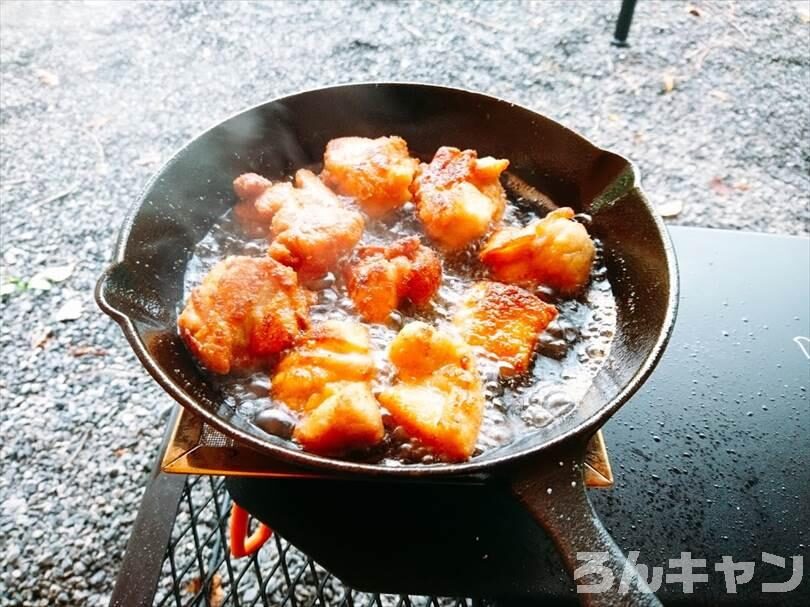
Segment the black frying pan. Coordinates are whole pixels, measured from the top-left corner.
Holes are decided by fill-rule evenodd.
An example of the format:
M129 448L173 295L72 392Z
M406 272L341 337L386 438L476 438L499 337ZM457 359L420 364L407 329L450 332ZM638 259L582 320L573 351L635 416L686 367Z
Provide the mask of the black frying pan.
M641 191L636 170L625 158L598 148L569 129L529 110L487 95L437 86L386 83L350 85L314 90L271 101L239 113L200 135L179 151L152 180L125 221L115 252L115 262L100 278L95 295L101 308L119 323L140 361L170 395L221 432L250 447L289 462L341 475L420 478L485 472L511 475L513 492L554 539L570 572L577 566L576 552L609 552L609 566L618 581L626 561L591 509L582 484L581 461L586 441L640 386L661 355L672 329L677 305L677 273L674 253L664 226ZM443 144L510 159L509 171L558 203L592 215L591 233L604 242L607 269L617 303L617 330L609 357L576 410L562 421L463 463L394 467L345 461L303 452L293 443L268 435L224 404L210 381L197 367L176 332L176 313L182 301L184 269L196 243L203 238L215 220L233 205L232 179L247 170L275 178L321 160L325 144L334 137L349 135L376 137L389 134L402 135L415 153L429 155ZM588 604L657 604L654 595L638 591L623 595L582 594ZM560 450L571 456L559 467ZM577 583L598 580L598 576L584 576Z

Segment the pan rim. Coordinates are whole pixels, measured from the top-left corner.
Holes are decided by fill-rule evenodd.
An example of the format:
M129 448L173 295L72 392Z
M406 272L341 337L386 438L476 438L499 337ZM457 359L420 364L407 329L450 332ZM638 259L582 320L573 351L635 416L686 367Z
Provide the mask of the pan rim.
M401 81L368 81L333 85L303 90L266 100L234 113L199 132L174 152L147 182L127 212L115 244L113 262L104 272L96 285L95 296L99 307L117 322L140 362L164 390L180 404L221 432L246 446L295 465L353 475L400 477L443 477L487 472L551 449L577 437L588 438L606 422L641 386L650 375L662 356L673 330L678 306L679 284L677 262L672 242L663 220L648 200L642 189L640 174L635 164L620 154L601 148L585 137L552 119L527 107L496 96L458 87L426 83ZM109 273L118 265L126 261L125 251L135 219L153 186L182 153L199 139L232 119L270 104L288 100L297 96L346 88L402 86L458 92L510 105L550 122L593 147L596 151L612 154L627 162L633 177L633 187L638 190L642 202L652 218L662 240L669 282L669 296L663 323L651 351L632 377L613 399L605 403L593 414L579 424L544 441L529 445L516 451L478 461L474 459L459 463L390 465L361 463L322 456L261 440L231 424L199 404L168 376L148 351L132 319L109 303L104 295L104 284Z

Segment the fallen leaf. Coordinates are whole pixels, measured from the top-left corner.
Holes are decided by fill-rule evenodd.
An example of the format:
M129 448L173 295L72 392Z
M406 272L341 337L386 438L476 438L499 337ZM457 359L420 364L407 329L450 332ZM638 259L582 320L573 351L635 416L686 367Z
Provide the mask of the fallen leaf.
M28 282L28 288L38 290L46 291L50 289L52 285L48 280L39 274L35 274Z
M702 16L702 11L699 7L689 4L691 5L687 5L686 9L689 14L693 16L698 17Z
M40 348L44 346L53 334L53 330L49 327L41 327L40 329L32 334L31 341L31 347L35 349Z
M668 73L663 76L662 87L662 91L664 94L671 93L674 89L676 85L675 79L674 75Z
M220 574L214 574L211 581L208 600L210 607L220 607L224 604L225 594L222 584L222 580Z
M672 199L656 207L660 215L665 218L677 216L681 212L683 208L683 204L681 200L677 199Z
M721 196L726 196L732 193L733 189L726 184L721 177L715 175L709 182L709 187L717 194Z
M75 264L71 263L66 265L46 268L37 274L42 276L51 282L62 282L71 276L75 268Z
M110 122L110 116L96 116L85 125L89 128L99 128L106 125Z
M159 154L155 153L145 153L135 161L135 165L136 164L141 166L154 164L160 162L161 158Z
M61 322L75 320L81 317L83 310L81 299L71 299L64 303L55 314L55 319Z
M198 576L186 582L184 589L187 594L196 595L201 590L202 586L202 579Z
M48 268L36 273L28 282L29 289L48 290L52 287L52 283L61 282L70 277L74 269L74 264L70 264L63 266L59 266Z
M48 70L42 69L37 69L36 74L40 81L44 84L51 87L55 87L59 85L60 81L59 76L53 72Z
M70 354L75 357L79 357L88 355L99 356L104 356L108 353L105 349L95 346L76 346L69 349Z

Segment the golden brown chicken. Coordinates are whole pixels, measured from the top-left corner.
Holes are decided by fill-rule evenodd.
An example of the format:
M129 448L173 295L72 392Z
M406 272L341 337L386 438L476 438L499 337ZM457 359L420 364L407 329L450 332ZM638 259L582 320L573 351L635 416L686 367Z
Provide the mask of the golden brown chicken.
M370 447L380 442L384 436L384 428L379 404L373 395L368 383L358 382L335 382L327 385L324 391L324 401L297 424L292 437L307 450L321 454L334 455Z
M461 249L484 236L502 217L507 198L498 178L507 167L510 161L491 157L479 158L474 150L461 151L452 147L440 147L429 164L422 164L412 185L413 194L419 217L429 235L445 250L452 251Z
M344 137L331 140L327 145L324 156L324 168L321 178L341 194L354 197L366 212L373 217L379 217L401 206L412 198L409 189L419 162L410 156L406 141L399 137L392 136L373 139L361 137Z
M346 208L338 197L311 171L303 169L296 172L294 185L287 182L273 183L255 174L245 174L235 179L234 188L240 200L234 212L249 232L255 234L266 231L272 240L269 251L271 257L295 269L303 281L318 278L334 268L341 257L350 252L362 236L364 221L360 212Z
M480 252L480 260L489 267L493 277L497 280L509 283L538 283L551 287L563 295L574 295L588 283L595 253L595 246L583 225L573 220L574 211L567 206L551 212L544 218L534 222L524 228L504 228L494 234Z
M447 335L422 322L412 322L405 326L393 341L389 351L390 360L397 368L397 383L380 394L379 399L395 420L407 433L449 460L465 460L473 453L482 421L484 401L480 377L475 366L475 360L467 345L459 339Z
M323 391L330 382L349 381L369 382L374 376L375 370L368 330L358 323L339 321L325 321L315 325L297 340L294 348L279 362L272 380L272 396L296 411L311 411L324 399Z
M433 250L421 244L417 235L400 239L388 246L367 246L358 248L353 259L344 270L344 276L349 294L362 317L369 322L382 322L406 299L419 307L427 305L440 286L442 273L440 260Z
M370 382L376 373L367 329L356 323L336 321L326 321L314 326L297 340L296 347L281 360L272 379L272 396L303 416L303 420L296 426L293 436L306 450L326 454L332 454L369 447L383 439L384 431L380 408L371 391Z
M299 286L295 272L272 259L234 256L217 263L194 290L178 320L179 333L191 351L208 370L222 374L250 368L268 362L271 356L291 346L300 330L307 326L308 301L306 291Z
M508 366L501 367L501 374L507 376L524 373L528 369L539 335L557 315L556 308L516 285L510 285L494 282L477 282L467 293L456 311L453 322L467 343L482 348L495 358Z
M255 173L246 173L236 178L233 183L233 187L239 201L234 207L234 214L243 230L251 237L260 237L267 236L272 218L272 214L258 209L256 203L259 199L268 194L272 195L273 184L265 178ZM277 184L277 187L284 184Z

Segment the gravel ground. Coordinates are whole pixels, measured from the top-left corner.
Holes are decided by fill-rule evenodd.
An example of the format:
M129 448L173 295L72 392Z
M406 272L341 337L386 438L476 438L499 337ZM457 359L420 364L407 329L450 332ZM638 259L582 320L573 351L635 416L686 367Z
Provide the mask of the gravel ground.
M91 3L3 2L0 8L2 139L2 280L19 279L18 290L3 297L0 339L2 374L0 381L0 605L106 605L117 567L171 403L140 368L115 325L97 310L91 297L94 283L109 257L120 219L147 179L176 147L204 128L239 109L275 96L323 84L374 79L430 81L490 92L533 107L637 161L652 199L672 211L682 207L674 223L795 234L810 233L810 117L806 95L810 87L810 4L806 2L697 3L692 15L684 2L639 2L629 50L608 46L619 2L451 3L312 2L297 4L95 2ZM74 263L72 271L50 272L51 289L39 271Z

